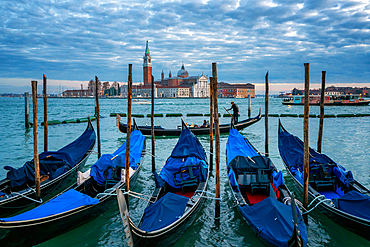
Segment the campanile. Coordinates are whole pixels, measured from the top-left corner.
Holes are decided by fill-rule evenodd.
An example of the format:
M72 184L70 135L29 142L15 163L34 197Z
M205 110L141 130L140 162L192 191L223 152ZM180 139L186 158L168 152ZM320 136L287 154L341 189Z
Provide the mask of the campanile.
M151 58L149 50L148 41L146 43L146 47L145 54L143 58L143 78L144 86L146 85L150 85L152 82L152 67Z

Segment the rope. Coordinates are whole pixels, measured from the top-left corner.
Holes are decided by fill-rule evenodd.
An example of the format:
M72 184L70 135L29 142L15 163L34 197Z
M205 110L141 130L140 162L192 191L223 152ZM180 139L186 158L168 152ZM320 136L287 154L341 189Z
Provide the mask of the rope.
M326 201L331 201L331 199L325 199L323 200L318 203L312 208L309 210L305 212L303 212L303 214L307 214L311 212L313 210L320 204Z
M191 196L194 197L204 198L208 199L217 200L221 201L223 199L221 198L209 197L197 195L193 195L195 196Z
M157 156L156 155L152 155L152 154L148 152L144 152L145 155L150 155L148 156L155 157L156 159Z
M13 193L20 196L35 202L38 203L43 203L43 201L41 198L39 201L32 198L26 196L20 193L16 192L11 192Z

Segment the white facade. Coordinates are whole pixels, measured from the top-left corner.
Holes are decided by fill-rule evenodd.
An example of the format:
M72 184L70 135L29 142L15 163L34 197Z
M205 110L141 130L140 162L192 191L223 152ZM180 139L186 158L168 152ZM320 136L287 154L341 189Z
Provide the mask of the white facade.
M197 80L196 84L193 85L192 88L193 97L210 97L210 86L208 82L208 78L203 74Z
M159 87L161 88L157 88L157 96L160 97L164 97L168 98L175 97L189 97L189 88L183 87Z

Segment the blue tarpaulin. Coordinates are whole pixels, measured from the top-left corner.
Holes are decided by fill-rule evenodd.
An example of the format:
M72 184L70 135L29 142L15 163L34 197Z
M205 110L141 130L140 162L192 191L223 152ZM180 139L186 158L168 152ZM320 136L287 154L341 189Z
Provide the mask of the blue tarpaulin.
M295 177L302 183L304 182L301 178L303 169L304 147L304 143L297 137L285 131L280 131L278 138L278 146L281 157L288 166ZM348 189L349 183L354 181L351 171L345 171L345 168L337 164L330 158L324 154L317 153L314 149L309 148L309 163L310 169L316 167L320 164L331 164L328 171L332 171L337 177ZM296 170L299 169L300 171Z
M62 213L82 206L98 204L100 200L92 198L73 189L71 189L60 195L46 203L38 207L21 214L12 217L6 218L0 218L0 221L6 222L23 221L38 219Z
M207 178L208 172L208 167L205 161L199 159L195 157L179 158L174 158L170 157L167 161L165 165L161 170L160 177L170 185L175 188L181 188L182 186L180 185L181 181L179 172L181 171L181 176L184 181L190 180L189 167L190 166L192 167L193 179L197 179L201 182L205 182ZM176 179L176 184L174 183Z
M145 209L142 223L140 227L141 230L149 232L157 230L165 227L171 224L180 218L183 214L187 204L189 198L169 192L161 198L156 202Z
M57 151L47 151L40 154L39 153L40 174L49 176L49 181L59 176L67 171L71 168L75 166L83 157L95 141L96 137L95 132L96 131L88 129L81 136L71 143ZM34 159L25 163L21 168L15 169L9 166L3 167L7 170L9 170L7 174L7 178L11 180L10 185L12 187L20 186L29 180L34 181L35 174L34 167Z
M208 165L206 160L206 156L202 146L197 138L189 129L184 129L186 130L182 130L180 137L177 143L170 156L167 160L165 164L160 173L160 178L165 181L170 185L175 188L181 188L181 180L179 171L182 171L181 176L184 181L190 179L189 168L191 166L192 172L194 177L191 179L198 179L200 183L206 181L208 172Z
M282 158L286 164L290 167L298 167L303 168L304 148L304 144L298 137L294 136L287 132L284 131L279 133L278 144L279 151ZM336 164L334 161L324 154L320 154L311 148L309 148L309 162L310 166L318 164Z
M349 192L339 198L333 200L337 207L341 210L348 213L364 219L370 220L370 197L366 195L360 193L356 191L349 191Z
M94 180L101 184L105 183L104 171L110 166L115 167L125 167L126 153L126 141L112 154L103 154L100 158L95 164L91 166L90 176L94 177ZM130 167L135 170L138 166L140 164L142 151L144 146L145 138L139 130L134 130L136 131L131 132L130 147ZM107 177L109 179L112 177L111 170Z
M183 129L181 133L180 137L175 147L172 152L170 157L174 158L193 157L197 157L197 158L202 160L206 160L206 156L202 146L199 141L193 133L188 129Z
M235 129L231 129L229 133L228 141L226 146L227 154L227 166L235 157L239 156L250 157L257 156L259 155L252 145L250 144L248 140L244 137Z
M260 236L267 242L272 245L277 246L284 246L288 247L288 241L293 234L294 226L292 223L293 219L292 210L291 206L286 205L270 197L269 197L258 203L251 206L245 205L247 206L240 207L240 211L247 221ZM306 246L307 242L307 234L305 225L300 214L297 209L298 223L299 229L304 243L303 246Z

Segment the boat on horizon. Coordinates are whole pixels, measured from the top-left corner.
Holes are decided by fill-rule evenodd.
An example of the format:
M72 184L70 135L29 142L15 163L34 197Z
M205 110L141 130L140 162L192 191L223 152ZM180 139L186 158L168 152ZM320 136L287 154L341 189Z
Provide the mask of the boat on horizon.
M350 95L325 95L324 98L324 105L327 106L360 106L367 105L370 103L370 99L365 99L360 96L362 95L352 94ZM283 99L282 104L285 105L304 105L305 101L305 96L303 95L291 95L293 96L286 97ZM319 106L321 101L321 95L310 95L309 98L309 105L315 105Z

